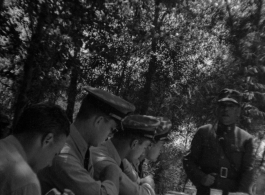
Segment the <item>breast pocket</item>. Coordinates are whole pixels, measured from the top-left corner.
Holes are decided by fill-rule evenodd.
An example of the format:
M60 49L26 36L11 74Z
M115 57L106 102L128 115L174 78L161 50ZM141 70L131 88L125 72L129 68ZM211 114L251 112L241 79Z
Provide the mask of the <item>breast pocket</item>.
M215 160L216 156L218 156L218 152L216 144L213 140L205 140L202 145L203 147L202 159L213 161L214 158Z
M243 156L245 151L243 147L241 147L233 145L231 148L231 154L233 161L235 164L237 168L239 168L241 163L242 159Z

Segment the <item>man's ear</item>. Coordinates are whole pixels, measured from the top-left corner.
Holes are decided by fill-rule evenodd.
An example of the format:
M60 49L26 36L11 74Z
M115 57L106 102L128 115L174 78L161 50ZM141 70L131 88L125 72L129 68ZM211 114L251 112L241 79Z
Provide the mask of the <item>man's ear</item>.
M104 117L99 115L97 116L95 116L93 121L93 125L96 127L99 127L104 120Z
M133 140L132 140L130 145L131 149L133 149L138 145L139 141L140 140L135 139Z
M54 140L54 134L53 133L49 133L43 137L42 141L41 145L42 143L42 147L46 147L52 144Z

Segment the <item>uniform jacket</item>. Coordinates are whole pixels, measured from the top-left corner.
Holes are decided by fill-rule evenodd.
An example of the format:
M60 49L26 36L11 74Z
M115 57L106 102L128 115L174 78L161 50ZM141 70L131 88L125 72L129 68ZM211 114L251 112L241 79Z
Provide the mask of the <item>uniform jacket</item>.
M92 176L93 170L91 166L89 167L88 172L84 167L84 162L85 154L88 148L87 144L77 130L74 125L71 125L70 134L60 154L53 159L52 167L47 167L39 172L38 175L44 195L48 191L53 188L57 188L59 191L63 192L64 189L68 189L72 190L75 195L117 195L118 191L115 186L113 182L107 180L102 182L94 180Z
M228 179L221 178L217 175L214 185L208 188L215 188L224 190L229 192L234 192L236 191L241 192L250 193L250 186L253 180L254 175L254 171L253 171L255 155L254 154L254 145L252 136L245 131L237 127L233 128L224 135L225 145L226 152L230 154L231 158L230 161L225 155L216 135L217 125L214 126L209 124L201 127L198 129L192 141L191 146L189 153L185 156L183 160L184 168L189 178L197 188L197 193L198 195L202 194L199 189L202 187L201 182L204 177L212 172L220 173L219 171L222 166L228 169L228 177L233 177ZM231 167L231 159L236 166L237 171Z
M123 159L122 161L123 165L123 171L132 181L138 183L136 184L140 184L140 178L137 172L134 167L127 159Z
M40 185L36 175L28 164L26 155L20 143L14 136L11 135L6 138L0 141L0 194L3 195L30 195L28 194L40 195L41 193Z
M115 147L112 143L111 140L109 140L102 144L98 147L92 147L91 149L91 153L94 169L94 174L95 178L98 178L102 170L107 166L111 164L113 164L119 167L121 166L121 159ZM120 171L121 176L119 194L122 195L155 195L154 191L150 185L146 183L140 185L132 181L127 175L123 173L121 169L120 168L121 173Z

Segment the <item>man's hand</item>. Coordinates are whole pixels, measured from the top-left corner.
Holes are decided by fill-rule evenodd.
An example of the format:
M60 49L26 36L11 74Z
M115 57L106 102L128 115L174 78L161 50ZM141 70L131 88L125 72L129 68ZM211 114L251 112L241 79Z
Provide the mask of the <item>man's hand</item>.
M63 194L62 194L55 188L52 189L48 192L45 194L48 195L75 195L72 191L68 189L64 189L64 190Z
M64 191L62 195L75 195L72 191L68 189L64 189Z
M153 176L151 175L149 175L141 179L141 184L146 183L148 183L154 190L155 184L153 178Z
M202 185L206 186L210 186L214 183L215 179L215 175L217 174L214 173L210 173L212 174L207 174L203 179L201 182Z

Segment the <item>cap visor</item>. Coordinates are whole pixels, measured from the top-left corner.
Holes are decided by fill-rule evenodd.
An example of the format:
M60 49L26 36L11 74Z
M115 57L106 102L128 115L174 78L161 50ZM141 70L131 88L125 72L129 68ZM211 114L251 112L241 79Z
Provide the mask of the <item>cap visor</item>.
M232 102L236 104L240 104L234 99L230 98L223 98L217 101L220 102Z
M163 138L155 139L155 142L163 141L166 142L172 141L167 137L161 137Z

